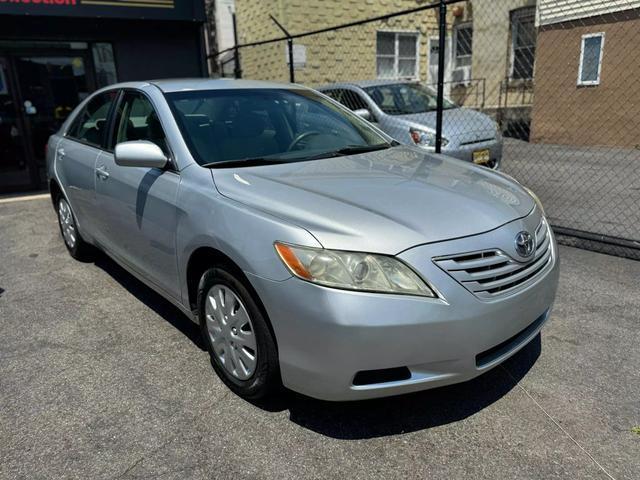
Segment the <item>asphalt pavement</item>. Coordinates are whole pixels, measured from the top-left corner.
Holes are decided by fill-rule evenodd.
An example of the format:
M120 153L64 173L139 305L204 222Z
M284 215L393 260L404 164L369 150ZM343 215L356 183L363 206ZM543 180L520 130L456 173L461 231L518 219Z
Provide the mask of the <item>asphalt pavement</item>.
M0 202L0 479L126 479L143 478L184 479L249 479L504 478L640 479L640 421L640 262L561 246L561 281L554 312L541 337L503 365L468 383L405 396L357 403L325 403L288 392L266 404L251 404L230 393L214 374L198 336L198 329L175 308L102 255L93 264L71 260L64 247L48 199Z
M533 190L542 200L548 217L553 225L632 240L640 242L640 159L640 145L635 148L555 145L525 142L505 137L504 144L502 169Z

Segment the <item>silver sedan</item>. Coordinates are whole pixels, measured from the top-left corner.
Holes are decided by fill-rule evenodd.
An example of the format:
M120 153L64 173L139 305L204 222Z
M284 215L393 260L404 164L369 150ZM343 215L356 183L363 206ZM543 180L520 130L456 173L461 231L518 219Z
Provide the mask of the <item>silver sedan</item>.
M428 151L435 151L436 107L437 98L435 92L430 88L415 82L391 80L374 80L349 83L331 84L318 89L333 98L373 123L386 133L401 143L418 146ZM442 153L491 168L498 169L501 164L503 140L497 124L487 115L472 109L460 107L451 101L444 99Z
M247 81L195 79L126 83L100 90L83 102L49 141L47 149L49 185L65 245L74 258L90 257L99 249L173 303L199 325L216 373L233 391L247 398L260 398L284 387L325 400L350 400L398 394L465 381L496 366L534 339L549 317L557 286L559 262L556 244L539 201L531 192L506 175L443 155L433 155L416 146L404 146L326 96L304 87Z

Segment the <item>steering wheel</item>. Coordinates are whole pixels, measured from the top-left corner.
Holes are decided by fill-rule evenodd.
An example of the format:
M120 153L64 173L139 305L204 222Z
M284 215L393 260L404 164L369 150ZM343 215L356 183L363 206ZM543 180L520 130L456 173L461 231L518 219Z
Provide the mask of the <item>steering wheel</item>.
M291 142L287 150L287 151L291 151L302 141L308 138L309 137L316 135L321 135L321 133L317 131L308 131L300 134Z

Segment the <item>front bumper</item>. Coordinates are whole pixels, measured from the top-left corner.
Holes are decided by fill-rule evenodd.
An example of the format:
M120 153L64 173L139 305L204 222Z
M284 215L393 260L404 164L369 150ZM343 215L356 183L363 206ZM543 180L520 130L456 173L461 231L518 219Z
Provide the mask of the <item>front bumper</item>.
M483 142L464 144L460 145L457 141L453 141L442 149L442 153L465 161L473 162L473 152L485 150L489 150L490 163L486 165L490 168L498 170L500 168L502 156L503 144L502 138L496 138Z
M250 280L264 304L272 323L277 339L283 384L288 388L316 398L335 401L361 399L401 394L465 381L481 374L508 358L534 338L548 318L557 288L559 269L556 244L553 239L553 259L550 267L531 283L514 293L495 300L480 300L432 262L431 258L446 254L497 247L502 239L523 227L524 220L518 220L491 232L468 238L415 247L398 256L412 266L437 288L443 298L433 299L410 296L367 293L325 288L294 278L279 282L249 275ZM406 366L410 375L405 379L353 385L357 372L388 369Z

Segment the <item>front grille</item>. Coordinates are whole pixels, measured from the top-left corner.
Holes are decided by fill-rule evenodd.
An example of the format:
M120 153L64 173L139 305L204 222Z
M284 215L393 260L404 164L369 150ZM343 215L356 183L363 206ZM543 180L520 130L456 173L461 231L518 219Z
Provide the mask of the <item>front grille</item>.
M552 251L548 223L543 219L535 231L536 243L536 249L532 258L525 263L515 260L500 250L496 249L434 258L434 262L467 289L480 298L489 299L512 292L534 281L552 262Z

